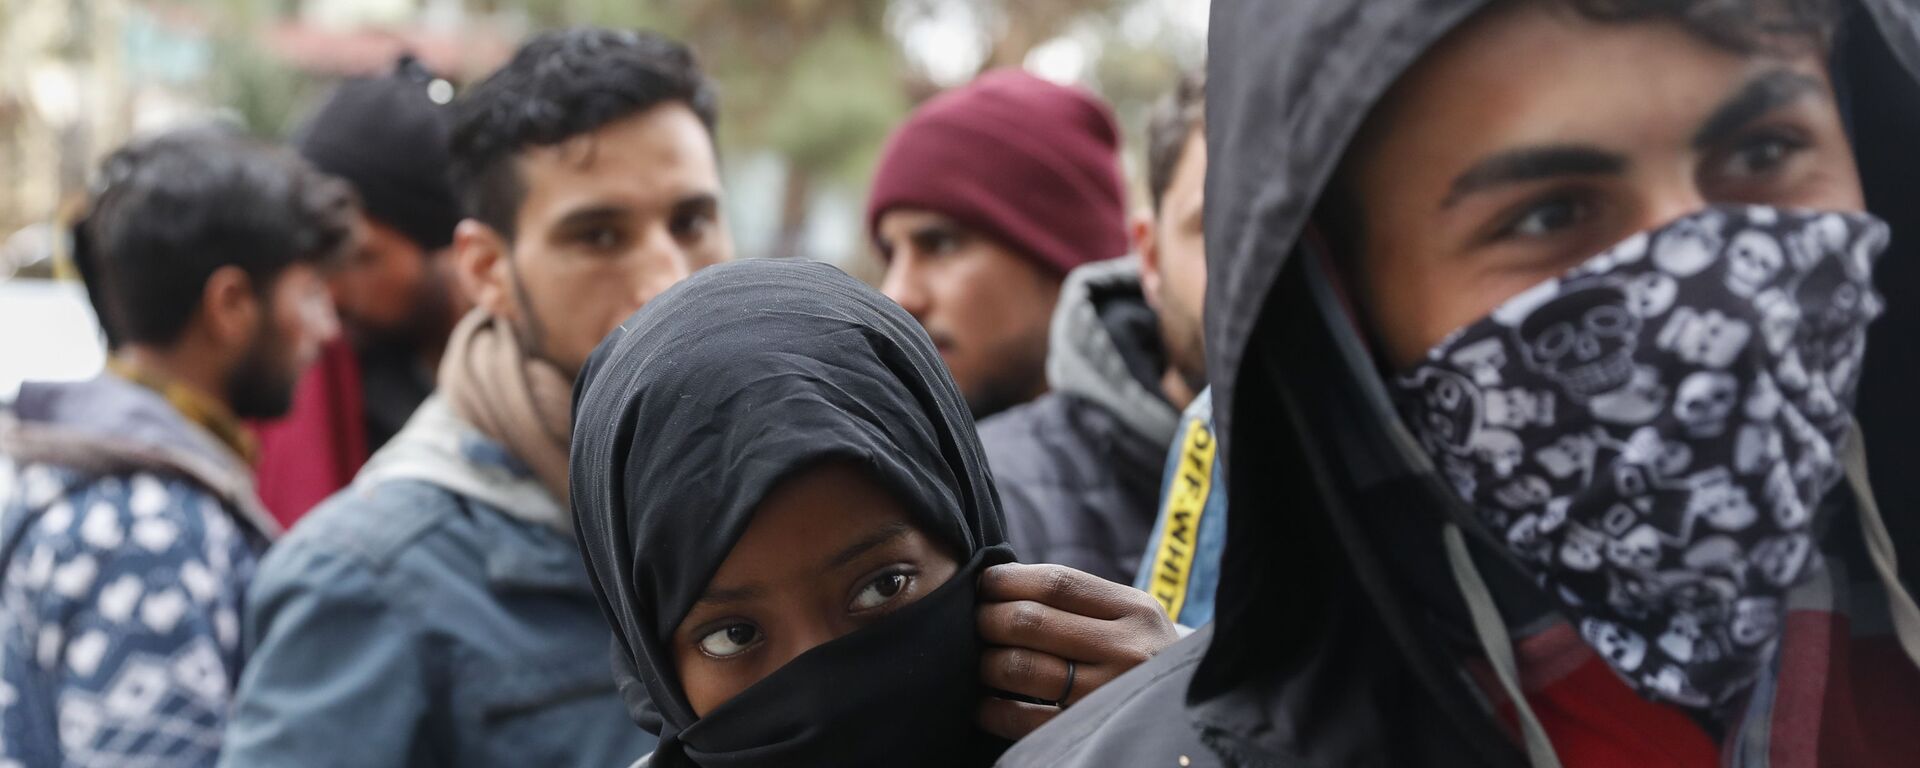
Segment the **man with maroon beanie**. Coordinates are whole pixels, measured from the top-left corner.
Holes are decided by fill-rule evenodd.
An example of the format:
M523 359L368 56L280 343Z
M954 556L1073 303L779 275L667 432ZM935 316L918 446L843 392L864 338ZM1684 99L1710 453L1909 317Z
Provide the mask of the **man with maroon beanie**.
M1053 84L1016 70L998 70L926 102L891 138L881 161L869 202L868 225L880 254L889 264L882 290L916 317L930 334L977 419L1030 400L1047 391L1048 328L1066 273L1081 265L1124 255L1128 249L1124 190L1118 160L1118 131L1110 107L1083 90Z

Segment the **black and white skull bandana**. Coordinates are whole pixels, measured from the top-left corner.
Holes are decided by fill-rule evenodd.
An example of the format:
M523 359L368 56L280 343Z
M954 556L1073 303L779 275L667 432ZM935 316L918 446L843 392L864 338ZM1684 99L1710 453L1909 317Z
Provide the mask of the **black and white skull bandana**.
M1821 567L1812 532L1819 502L1842 475L1839 442L1847 436L1869 323L1883 307L1870 282L1872 265L1889 241L1888 227L1871 216L1744 207L1709 209L1630 239L1512 300L1446 339L1389 387L1404 418L1450 486L1575 622L1582 636L1641 695L1689 708L1715 711L1747 688L1774 653L1785 613L1784 593Z

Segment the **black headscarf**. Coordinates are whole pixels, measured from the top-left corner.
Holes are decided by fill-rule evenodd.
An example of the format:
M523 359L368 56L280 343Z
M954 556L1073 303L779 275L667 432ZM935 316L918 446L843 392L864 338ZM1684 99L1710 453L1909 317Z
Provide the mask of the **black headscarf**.
M978 751L972 721L979 694L972 586L980 569L1007 559L1001 514L968 409L923 329L895 303L829 265L750 261L711 267L661 295L621 326L591 356L576 386L570 484L577 527L596 595L614 630L614 669L634 719L663 737L654 765L867 765L876 760L925 765ZM926 598L858 632L809 651L700 719L694 715L678 679L669 640L747 526L758 503L784 478L828 459L850 461L897 495L922 530L964 556L961 571Z

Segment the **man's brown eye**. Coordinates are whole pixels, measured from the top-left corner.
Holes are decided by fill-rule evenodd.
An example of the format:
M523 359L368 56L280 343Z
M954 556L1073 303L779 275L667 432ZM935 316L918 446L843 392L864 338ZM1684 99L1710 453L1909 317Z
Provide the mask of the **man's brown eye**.
M711 217L704 214L692 214L678 217L672 224L671 228L676 238L683 240L690 240L697 239L705 234L712 221Z
M1585 205L1578 199L1568 196L1560 196L1541 201L1523 210L1505 229L1502 234L1509 237L1541 237L1553 234L1576 225L1586 213Z
M1732 176L1747 176L1762 175L1776 170L1783 165L1796 153L1806 147L1806 143L1800 139L1780 134L1765 134L1748 139L1738 146L1724 171Z
M917 238L920 251L925 255L934 256L946 255L957 249L960 243L959 238L951 233L943 232L933 232L921 235Z
M581 235L581 241L590 247L599 250L610 250L618 246L620 238L619 233L611 228L601 227L588 230Z
M1757 168L1776 166L1789 153L1790 149L1785 143L1777 141L1768 141L1754 148L1750 153L1750 166Z

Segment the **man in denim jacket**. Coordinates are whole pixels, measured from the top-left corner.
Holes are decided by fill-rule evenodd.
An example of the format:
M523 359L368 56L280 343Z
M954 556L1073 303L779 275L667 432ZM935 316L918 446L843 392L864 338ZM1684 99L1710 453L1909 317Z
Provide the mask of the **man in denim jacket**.
M438 390L346 490L314 511L262 562L244 625L252 659L241 683L224 757L228 765L623 765L652 748L653 738L629 721L608 662L610 632L591 594L568 514L567 465L572 380L599 339L640 306L696 269L729 258L732 249L719 214L720 183L713 143L715 93L683 45L650 34L576 28L535 37L503 68L456 102L451 144L455 181L470 216L454 232L459 277L478 307L454 331L440 369Z

